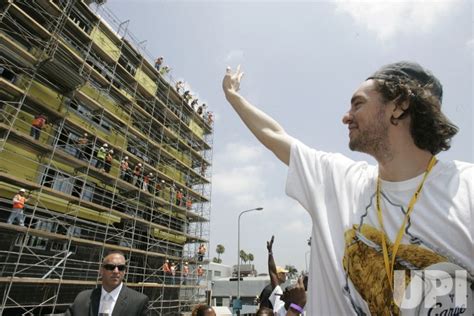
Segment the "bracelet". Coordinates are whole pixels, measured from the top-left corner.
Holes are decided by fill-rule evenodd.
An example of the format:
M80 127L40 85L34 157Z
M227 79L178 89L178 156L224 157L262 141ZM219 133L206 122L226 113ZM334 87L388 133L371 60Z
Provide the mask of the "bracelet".
M289 307L292 308L301 314L305 313L304 312L304 309L300 306L294 303L291 303Z

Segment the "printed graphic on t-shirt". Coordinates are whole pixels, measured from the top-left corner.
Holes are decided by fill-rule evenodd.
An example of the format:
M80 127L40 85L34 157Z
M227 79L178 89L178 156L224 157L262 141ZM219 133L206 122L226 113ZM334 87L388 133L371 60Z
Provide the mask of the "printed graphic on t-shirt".
M343 263L346 274L360 295L366 302L372 315L399 315L400 311L393 301L393 295L388 280L383 259L381 229L365 222L368 212L375 211L374 206L375 195L374 194L360 218L358 223L345 232L345 249ZM405 287L410 283L410 270L422 270L433 264L448 261L445 257L427 248L421 239L410 233L410 221L406 227L405 234L410 238L410 244L401 244L398 250L394 270L405 270ZM396 209L405 214L404 206L396 205L390 201L382 193L382 198ZM385 235L390 259L392 246L390 239ZM351 295L352 302L357 313L358 309Z

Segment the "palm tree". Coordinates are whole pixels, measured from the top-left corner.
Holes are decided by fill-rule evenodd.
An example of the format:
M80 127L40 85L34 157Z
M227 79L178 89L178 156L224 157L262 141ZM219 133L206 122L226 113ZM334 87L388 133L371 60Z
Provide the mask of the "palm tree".
M253 260L254 262L254 255L252 253L248 253L250 254L247 254L247 258L250 263L252 263Z
M247 262L248 258L248 257L245 251L243 250L240 251L240 257L242 263L242 260L245 264Z
M298 270L292 265L287 265L286 264L285 269L288 270L288 274L289 278L295 278L297 276Z
M220 260L220 255L224 253L225 252L225 248L222 244L218 244L216 247L216 252L218 255L218 260Z

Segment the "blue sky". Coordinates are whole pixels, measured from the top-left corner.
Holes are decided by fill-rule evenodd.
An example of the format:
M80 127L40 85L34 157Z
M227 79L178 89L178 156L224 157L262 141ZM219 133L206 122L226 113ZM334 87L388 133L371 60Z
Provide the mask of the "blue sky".
M337 0L317 1L193 1L114 0L105 4L121 21L130 20L128 28L139 41L147 40L146 47L150 59L163 54L175 79L184 79L216 115L214 145L210 256L215 256L215 247L219 242L227 248L222 258L225 264L235 264L237 260L237 218L240 211L259 206L266 208L263 212L246 214L242 217L241 248L254 254L258 272L266 272L266 240L275 235L274 253L278 265L293 264L300 270L305 268L306 241L311 234L311 219L299 204L286 196L284 190L287 168L262 147L246 129L225 100L221 88L221 81L227 65L234 67L240 63L245 73L240 91L250 101L275 118L290 134L317 149L343 153L354 159L373 161L370 157L348 151L348 131L341 121L343 113L348 109L351 95L361 82L382 65L401 60L414 60L431 70L444 84L443 110L460 129L449 152L441 154L441 159L454 159L473 162L473 58L474 50L473 27L473 3L465 0L421 1L341 1Z

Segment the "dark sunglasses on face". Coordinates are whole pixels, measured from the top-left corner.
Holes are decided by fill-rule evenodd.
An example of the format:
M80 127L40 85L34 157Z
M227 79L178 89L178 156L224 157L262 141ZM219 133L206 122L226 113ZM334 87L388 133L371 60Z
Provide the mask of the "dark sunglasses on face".
M120 272L125 271L126 267L126 265L121 265L107 264L103 264L102 267L106 270L110 271L114 271L116 267Z

